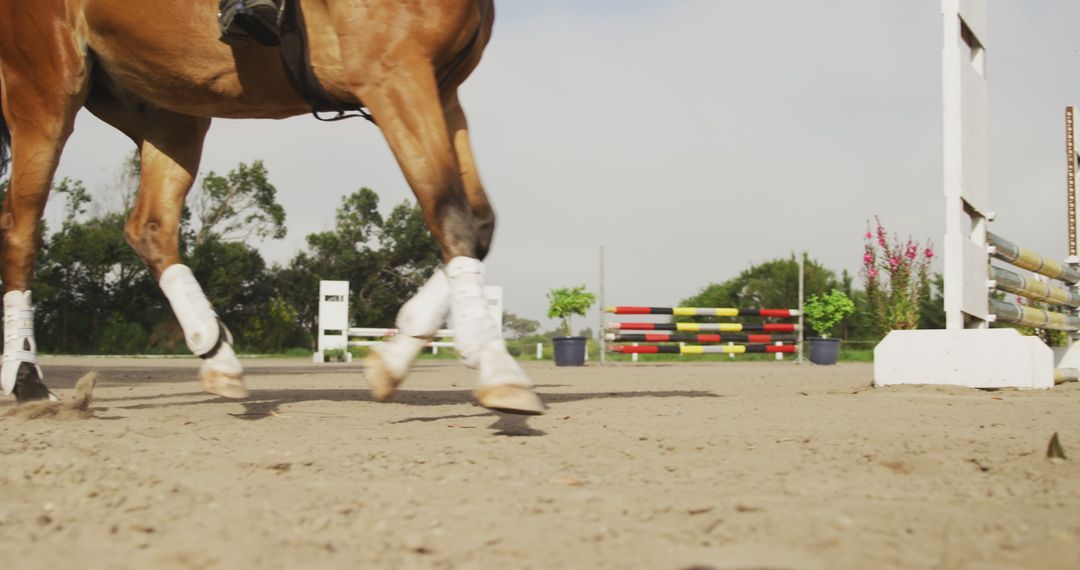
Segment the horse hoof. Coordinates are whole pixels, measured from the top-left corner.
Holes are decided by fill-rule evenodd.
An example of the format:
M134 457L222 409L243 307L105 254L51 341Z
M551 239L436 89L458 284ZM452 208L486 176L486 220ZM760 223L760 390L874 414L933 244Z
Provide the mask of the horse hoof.
M56 396L52 394L42 380L39 368L35 365L26 362L22 362L17 373L15 386L12 391L16 398L17 402L22 403L44 400L55 401L59 400Z
M248 397L249 393L241 375L233 374L211 369L200 371L200 378L203 389L209 393L228 398L239 399Z
M388 401L395 393L403 379L394 375L381 355L372 350L364 361L364 372L370 388L373 399L380 402Z
M526 415L542 415L547 408L531 388L517 385L496 385L475 389L474 394L481 406L492 410L507 413Z

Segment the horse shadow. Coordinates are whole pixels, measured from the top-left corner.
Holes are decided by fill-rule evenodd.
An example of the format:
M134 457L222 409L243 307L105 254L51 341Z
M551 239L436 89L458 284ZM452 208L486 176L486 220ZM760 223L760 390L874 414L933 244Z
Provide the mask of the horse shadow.
M343 402L376 403L369 389L358 386L354 388L292 388L252 389L247 399L237 400L213 396L201 391L174 392L166 394L95 397L95 404L104 404L115 410L180 409L190 406L242 405L245 411L227 415L242 421L258 421L286 414L281 407L310 402ZM456 405L473 407L478 413L429 416L414 416L397 420L390 423L433 422L468 418L489 417L497 419L489 428L495 430L494 436L538 436L546 433L528 426L528 417L489 411L476 404L471 389L417 390L404 388L395 393L392 403L418 409ZM711 391L697 390L646 390L580 391L566 390L568 384L537 384L540 397L550 406L592 400L655 398L720 398L725 396ZM173 367L147 367L139 368L110 369L104 373L101 383L113 387L135 386L156 383L178 383L178 376L189 373L186 369ZM75 381L86 369L82 367L54 366L50 368L49 383L51 387L62 389L73 387ZM278 368L261 370L254 368L247 371L247 376L272 375L288 375L290 370ZM297 376L317 376L321 372L306 368L296 367ZM323 373L340 373L340 370L327 370Z

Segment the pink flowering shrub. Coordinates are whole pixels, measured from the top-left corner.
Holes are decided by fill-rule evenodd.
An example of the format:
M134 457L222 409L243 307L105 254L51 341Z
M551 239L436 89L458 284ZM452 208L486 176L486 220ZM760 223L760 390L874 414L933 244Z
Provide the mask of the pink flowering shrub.
M863 277L874 327L882 336L892 330L908 330L917 328L920 311L920 300L929 295L930 288L929 269L934 253L932 246L928 241L925 247L910 238L902 242L894 235L890 239L879 219L875 216L876 227L872 230L869 220L864 238L864 253L861 273Z

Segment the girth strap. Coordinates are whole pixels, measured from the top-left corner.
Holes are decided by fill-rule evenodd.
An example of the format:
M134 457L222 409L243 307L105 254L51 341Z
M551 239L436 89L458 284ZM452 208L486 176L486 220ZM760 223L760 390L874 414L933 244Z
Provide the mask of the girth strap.
M315 75L311 65L304 18L299 0L286 0L282 8L280 29L281 33L280 51L284 68L291 84L297 91L311 106L315 117L324 121L334 121L348 118L363 117L374 124L374 118L359 104L341 102L325 90ZM329 118L320 117L319 112L337 112L336 116Z

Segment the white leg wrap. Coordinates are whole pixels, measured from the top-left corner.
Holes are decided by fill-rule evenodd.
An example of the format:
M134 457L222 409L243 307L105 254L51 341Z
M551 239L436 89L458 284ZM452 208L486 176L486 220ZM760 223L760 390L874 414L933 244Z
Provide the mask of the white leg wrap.
M456 348L466 365L480 369L480 386L507 384L531 386L530 382L518 364L507 351L499 329L488 313L484 296L484 274L482 262L475 258L455 257L446 265L446 273L449 279L451 295L451 325L454 331Z
M243 373L243 368L229 342L223 342L213 356L204 359L200 369L201 373L206 374L210 373L239 378Z
M221 328L216 314L190 269L183 264L174 264L163 271L160 280L160 286L167 298L183 330L187 346L196 356L204 356L218 345Z
M3 295L3 317L4 343L2 367L0 371L0 388L5 396L11 394L15 386L19 369L22 363L26 363L37 368L38 378L44 378L37 362L34 332L34 311L30 291L11 291Z
M398 333L387 342L372 348L381 357L394 378L404 378L424 346L443 324L446 320L450 309L450 285L444 270L440 266L412 298L403 305L396 318Z
M399 335L404 335L416 337L431 337L445 323L450 310L450 283L443 268L439 266L428 280L409 301L403 305L396 318L396 326L399 331Z

